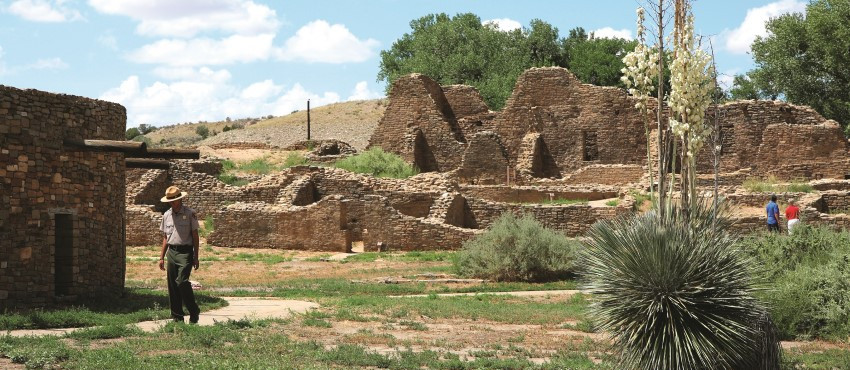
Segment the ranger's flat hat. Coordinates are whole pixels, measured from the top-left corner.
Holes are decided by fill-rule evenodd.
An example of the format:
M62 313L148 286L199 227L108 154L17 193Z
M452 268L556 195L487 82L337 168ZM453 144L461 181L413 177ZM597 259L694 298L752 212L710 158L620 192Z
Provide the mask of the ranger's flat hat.
M187 192L181 190L176 186L171 186L166 189L165 196L161 198L161 202L169 202L181 199L187 196Z

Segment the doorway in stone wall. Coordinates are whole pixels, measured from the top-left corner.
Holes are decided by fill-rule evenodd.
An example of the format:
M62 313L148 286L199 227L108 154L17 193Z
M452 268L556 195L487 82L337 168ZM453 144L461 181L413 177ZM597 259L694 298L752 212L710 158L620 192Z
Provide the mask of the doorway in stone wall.
M73 250L74 246L73 235L73 222L72 215L68 214L55 214L55 227L54 232L55 240L54 244L55 248L54 255L54 295L59 296L67 295L70 293L73 281Z

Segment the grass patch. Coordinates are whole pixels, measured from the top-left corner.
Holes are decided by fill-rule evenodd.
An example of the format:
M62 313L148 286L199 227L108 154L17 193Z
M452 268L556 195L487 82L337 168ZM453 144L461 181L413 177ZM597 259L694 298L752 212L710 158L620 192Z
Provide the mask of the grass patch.
M393 153L385 152L380 148L373 148L366 151L350 157L338 161L333 165L338 168L357 173L367 174L378 177L403 179L413 176L419 173L418 169L404 161L401 157Z
M292 257L278 254L254 253L244 253L242 252L235 255L231 255L219 260L230 261L257 262L262 262L268 264L274 264L292 261Z
M215 225L213 217L211 215L207 215L203 222L203 227L200 228L199 233L200 236L205 238L209 236L214 230Z
M122 325L150 320L164 319L170 317L169 302L167 292L142 289L127 289L123 297L119 299L94 299L87 301L82 301L73 306L23 311L7 311L0 315L0 330L29 329ZM196 291L196 300L203 311L225 306L227 302L222 299L213 297Z
M357 253L346 258L342 261L343 263L352 262L372 262L380 258L381 259L391 261L418 262L428 262L453 261L456 252L450 251L412 251L410 252L402 253L370 252Z
M790 182L780 182L774 175L767 178L751 178L744 181L743 186L747 191L758 193L771 193L794 192L798 192L809 193L814 191L813 187L807 183L799 180L795 180Z
M135 325L116 325L115 324L82 329L71 332L65 335L65 337L80 340L85 340L108 339L132 336L139 336L144 335L144 332Z
M60 338L52 336L44 337L25 337L19 338L8 336L2 336L0 339L0 356L9 358L13 363L22 364L29 368L51 368L68 359L75 352L65 343Z
M239 178L235 175L228 173L223 173L218 176L219 180L224 183L233 186L243 186L248 184L249 182L248 180Z
M302 165L308 164L307 159L301 153L297 152L290 152L285 159L283 164L281 165L281 169Z
M574 199L558 198L548 200L544 200L538 204L549 205L563 205L582 204L586 204L590 201L586 199Z
M369 312L399 319L422 315L434 319L459 319L484 320L501 323L556 325L568 320L584 321L586 308L589 302L583 294L576 294L565 302L546 302L534 301L521 297L482 294L473 296L441 297L436 296L400 298L369 296L343 298L337 306L359 313Z
M619 199L613 199L608 201L607 202L606 200L605 205L611 207L615 207L619 205L620 201Z

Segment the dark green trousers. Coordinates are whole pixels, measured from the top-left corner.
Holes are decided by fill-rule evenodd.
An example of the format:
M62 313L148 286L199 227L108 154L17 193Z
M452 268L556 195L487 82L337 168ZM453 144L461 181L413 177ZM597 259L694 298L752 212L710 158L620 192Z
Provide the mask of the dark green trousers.
M167 253L167 274L171 316L174 320L178 320L182 321L184 317L183 305L185 304L190 316L190 321L196 322L200 311L195 299L189 279L191 272L194 252L191 247L175 247L169 246Z

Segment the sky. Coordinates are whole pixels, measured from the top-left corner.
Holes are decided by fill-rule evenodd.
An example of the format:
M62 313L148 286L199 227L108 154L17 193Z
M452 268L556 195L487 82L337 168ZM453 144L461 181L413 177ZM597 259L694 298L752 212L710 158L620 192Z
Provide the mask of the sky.
M0 0L0 84L82 96L120 103L127 108L129 128L143 123L157 125L286 114L306 107L307 98L313 107L343 101L384 97L385 83L376 80L380 61L380 51L389 49L398 38L410 31L409 21L431 13L455 14L471 12L505 30L527 27L532 19L541 19L558 28L562 38L574 27L582 27L600 37L635 38L636 7L644 2L633 0L315 0L311 1L231 0ZM712 38L722 84L729 85L733 76L754 68L748 47L757 35L765 35L764 23L770 18L789 12L804 12L805 0L699 0L694 2L695 33Z

